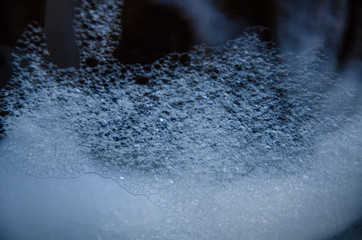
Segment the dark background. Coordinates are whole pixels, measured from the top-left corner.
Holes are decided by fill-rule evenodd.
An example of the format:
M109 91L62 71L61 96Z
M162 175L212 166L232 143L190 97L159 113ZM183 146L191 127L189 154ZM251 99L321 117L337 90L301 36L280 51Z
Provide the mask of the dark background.
M333 54L338 58L338 66L343 67L351 59L358 59L362 56L360 43L362 39L361 22L361 1L357 0L305 1L311 6L310 15L304 22L309 31L292 33L282 29L283 24L289 21L301 11L300 6L289 1L272 0L268 1L260 0L249 1L239 0L208 0L190 1L189 9L193 8L194 4L207 2L214 10L225 17L224 26L217 26L213 29L216 35L226 35L216 41L211 34L201 38L199 31L204 27L197 22L201 16L187 14L187 7L175 4L176 0L125 0L122 15L122 36L119 40L119 45L114 54L122 64L142 63L141 64L149 63L171 52L185 52L195 44L202 43L213 45L237 37L249 26L262 25L270 28L263 36L265 41L273 40L281 46L286 46L295 50L302 46L300 34L310 31L321 31L324 26L316 20L326 7L326 1L337 5L342 3L347 5L347 14L336 14L337 17L342 16L344 22L343 29L338 32L338 42L333 44ZM78 52L72 29L73 8L80 4L80 0L1 0L0 8L0 88L4 86L11 76L11 51L27 25L32 21L36 21L46 28L46 32L48 49L53 62L62 68L79 66ZM292 9L288 9L282 5L288 2ZM232 29L226 32L227 25L233 25ZM327 44L334 41L327 38ZM216 17L210 20L220 21ZM314 27L319 24L321 28ZM282 43L288 41L288 45Z

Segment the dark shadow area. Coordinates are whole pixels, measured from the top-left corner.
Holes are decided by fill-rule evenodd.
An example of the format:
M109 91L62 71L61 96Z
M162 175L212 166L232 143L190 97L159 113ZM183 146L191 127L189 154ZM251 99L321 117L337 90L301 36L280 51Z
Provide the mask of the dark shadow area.
M340 233L333 237L326 240L358 240L362 239L362 219L361 219L355 223L346 230L344 232Z
M50 52L50 60L60 68L75 67L79 67L79 57L78 50L76 45L72 27L73 23L74 8L81 0L34 0L30 1L26 0L2 0L0 3L0 88L4 87L9 80L12 74L11 65L11 53L17 41L21 36L26 26L34 21L38 22L41 26L45 27L46 31L48 51Z
M10 46L0 44L0 88L4 87L6 83L10 78L12 73L10 64L11 54L11 50Z
M239 36L243 32L245 27L254 26L265 26L271 30L263 36L263 41L267 41L276 40L277 18L278 14L277 5L277 0L266 1L260 0L249 1L237 0L212 0L213 3L230 19L236 22L239 26L233 34L234 38Z
M115 50L114 55L121 63L126 64L140 63L145 64L150 63L172 52L184 52L189 50L196 42L196 40L189 20L185 18L182 11L172 6L154 3L146 0L125 0L122 15L122 35L119 43L119 47Z
M25 27L32 21L36 21L43 25L44 25L45 0L34 0L30 1L26 0L2 0L0 3L0 88L2 88L10 78L11 74L11 69L10 65L11 59L11 49L15 46L17 39L19 39L23 32Z
M119 45L113 54L122 64L131 64L135 63L148 64L172 52L186 52L194 45L203 42L198 31L211 26L204 26L197 19L203 16L195 16L197 11L190 15L188 11L193 6L185 6L190 2L180 3L173 1L139 0L125 0L121 15L122 25L122 35L119 41ZM20 0L5 0L0 2L0 89L4 86L11 76L11 51L27 25L32 21L36 21L45 27L47 38L46 42L50 53L50 60L60 68L79 67L79 53L75 41L72 26L75 6L79 5L80 0L36 0L32 1ZM265 41L273 40L278 43L285 41L278 36L278 29L282 27L280 16L287 14L281 6L282 2L278 0L267 1L257 0L253 1L235 0L207 0L194 1L201 6L211 5L200 11L207 11L213 9L227 20L224 24L229 24L234 26L223 26L233 29L226 40L238 37L247 27L259 25L267 27L270 31L264 31L260 37ZM348 0L348 17L345 21L345 30L338 45L338 49L333 51L336 55L338 66L341 70L353 59L360 59L362 55L362 50L360 42L362 38L362 19L360 15L362 2L357 0ZM297 33L291 36L292 45L296 46L302 35ZM316 5L321 5L321 1L317 1ZM216 30L223 27L220 22L221 26L217 26ZM336 0L336 5L340 2Z
M45 28L47 37L46 42L50 56L50 60L60 68L74 67L79 68L79 56L78 47L76 46L75 37L73 31L73 24L74 8L80 4L80 0L48 0L46 5L45 20Z
M338 65L339 69L344 69L350 60L354 61L362 58L362 46L361 42L362 38L362 14L361 16L362 8L362 1L356 0L349 0L349 9L347 23L347 27L341 43L340 48L338 52Z

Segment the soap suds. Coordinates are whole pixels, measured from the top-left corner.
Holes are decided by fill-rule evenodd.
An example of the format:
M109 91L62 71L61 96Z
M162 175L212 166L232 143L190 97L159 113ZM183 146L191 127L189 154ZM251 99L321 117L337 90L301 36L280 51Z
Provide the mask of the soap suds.
M27 174L37 177L68 178L91 172L116 180L128 192L145 196L162 210L164 220L155 239L272 239L316 239L331 236L361 217L361 151L362 137L359 81L336 74L329 69L329 61L320 50L311 50L295 55L284 52L258 38L262 28L251 29L237 39L216 47L196 46L188 52L181 54L171 53L149 65L121 65L112 55L117 43L114 37L120 35L119 1L84 1L75 18L75 33L80 52L80 69L59 69L50 62L44 39L44 30L35 24L29 27L19 42L14 58L15 73L10 83L0 93L3 102L1 120L6 131L0 145L1 153L13 166Z

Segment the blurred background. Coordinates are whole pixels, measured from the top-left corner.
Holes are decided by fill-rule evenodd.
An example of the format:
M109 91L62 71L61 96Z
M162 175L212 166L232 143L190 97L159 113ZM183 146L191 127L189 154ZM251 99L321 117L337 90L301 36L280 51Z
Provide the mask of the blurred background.
M268 28L262 36L263 40L268 41L273 40L279 46L287 50L300 51L310 48L318 47L322 44L334 61L336 69L342 69L347 65L352 64L362 56L361 42L362 38L362 2L358 0L274 0L268 1L256 0L252 1L240 0L124 0L124 5L121 16L122 24L122 35L119 41L119 45L114 54L122 64L149 63L171 52L182 52L186 51L196 44L218 45L230 39L238 37L247 27L260 25ZM74 7L80 4L81 0L1 0L0 5L0 85L2 88L11 76L11 51L27 25L32 21L36 21L45 27L48 47L52 61L61 68L78 67L79 63L78 51L75 43L72 26L74 11Z

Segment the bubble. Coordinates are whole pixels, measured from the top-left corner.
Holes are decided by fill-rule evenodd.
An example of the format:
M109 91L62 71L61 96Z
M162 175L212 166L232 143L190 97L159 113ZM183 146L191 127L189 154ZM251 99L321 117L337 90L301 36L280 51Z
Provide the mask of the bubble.
M119 14L122 1L83 1L75 20L74 30L80 52L80 68L59 69L48 60L43 29L35 24L28 28L14 54L15 74L6 89L0 90L0 96L4 103L0 117L5 135L1 143L1 152L6 153L10 162L23 172L36 177L68 178L82 175L90 171L115 180L130 193L144 195L162 210L165 219L160 234L168 239L218 238L236 239L241 237L247 239L294 238L297 234L300 239L325 237L343 228L361 216L358 184L361 171L360 145L362 133L360 129L361 109L357 82L330 71L328 58L321 51L312 50L298 54L284 52L259 39L264 28L252 28L236 39L216 47L199 45L182 54L171 53L147 65L137 64L122 65L113 55L121 29ZM341 186L335 182L334 175L338 176ZM333 214L341 218L333 223Z

